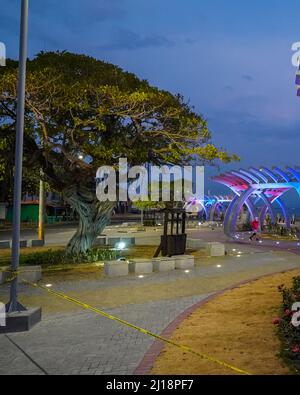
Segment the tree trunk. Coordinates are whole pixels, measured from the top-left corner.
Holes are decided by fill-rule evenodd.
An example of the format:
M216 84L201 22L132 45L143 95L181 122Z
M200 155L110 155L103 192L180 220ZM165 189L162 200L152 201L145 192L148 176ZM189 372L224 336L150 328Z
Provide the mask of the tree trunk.
M79 187L76 186L64 191L63 195L65 200L76 210L79 216L79 227L67 246L67 252L71 254L76 254L83 253L92 248L94 242L97 237L104 229L110 220L113 209L115 206L115 202L98 202L95 191L87 188Z

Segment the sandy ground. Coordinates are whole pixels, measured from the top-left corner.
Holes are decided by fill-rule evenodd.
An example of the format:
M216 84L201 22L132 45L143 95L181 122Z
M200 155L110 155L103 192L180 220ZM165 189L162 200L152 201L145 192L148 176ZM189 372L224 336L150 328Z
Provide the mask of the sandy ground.
M266 375L291 374L278 355L280 348L280 344L276 334L276 329L272 323L272 318L276 317L280 306L281 298L277 288L280 284L290 284L293 276L300 275L300 269L282 274L270 276L250 283L228 292L218 297L197 310L179 326L172 337L173 341L186 345L199 352L208 354L253 374ZM152 369L152 374L198 374L236 374L212 362L207 361L188 353L183 352L173 346L166 346Z

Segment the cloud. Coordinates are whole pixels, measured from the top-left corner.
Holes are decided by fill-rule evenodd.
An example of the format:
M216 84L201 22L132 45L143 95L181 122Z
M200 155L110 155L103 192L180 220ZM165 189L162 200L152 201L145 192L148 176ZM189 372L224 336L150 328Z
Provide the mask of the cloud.
M242 77L245 81L252 82L254 81L254 78L250 75L243 75Z
M107 50L118 50L122 49L129 50L137 50L142 48L155 47L171 47L175 44L172 41L165 37L157 34L152 34L142 35L126 29L120 29L115 31L112 38L107 42L99 46L98 45L98 49Z
M185 38L184 42L189 45L192 45L197 43L197 40L189 37Z
M233 87L229 85L228 85L224 87L224 91L229 93L234 91Z

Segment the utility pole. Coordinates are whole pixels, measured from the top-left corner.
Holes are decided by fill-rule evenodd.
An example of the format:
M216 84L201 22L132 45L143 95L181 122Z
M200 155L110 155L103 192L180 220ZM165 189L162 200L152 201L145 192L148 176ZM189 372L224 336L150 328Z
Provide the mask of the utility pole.
M45 236L45 183L42 178L43 174L42 169L41 172L41 176L39 188L39 215L38 234L38 239L40 240L44 240Z
M27 45L28 33L28 16L29 0L22 0L21 13L20 39L19 58L18 94L17 105L16 141L15 158L14 190L13 213L13 225L12 248L12 261L11 268L12 272L17 272L19 267L20 247L20 228L21 212L22 178L23 145L24 135L25 94L26 76ZM10 297L10 301L6 306L7 313L27 310L18 302L18 275L11 281Z

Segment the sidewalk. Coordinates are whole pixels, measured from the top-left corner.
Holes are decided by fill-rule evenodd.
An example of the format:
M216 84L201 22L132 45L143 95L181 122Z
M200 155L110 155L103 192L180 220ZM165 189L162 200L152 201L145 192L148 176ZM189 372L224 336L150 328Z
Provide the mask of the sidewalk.
M35 361L37 366L3 335L0 336L0 374L16 373L21 374L44 374L41 368L49 374L132 374L155 339L153 339L132 329L88 311L83 311L69 302L56 299L42 291L21 286L21 301L33 305L42 305L44 317L42 322L29 333L16 334L8 336ZM191 272L177 271L166 273L156 273L141 279L134 276L97 281L92 278L75 282L52 279L53 289L66 293L82 301L158 334L182 312L187 308L211 294L244 280L248 280L263 275L300 267L299 256L285 252L272 253L255 251L243 246L244 253L239 257L235 256L202 259ZM0 287L0 301L6 301L8 297L8 287ZM47 284L47 277L42 281Z

